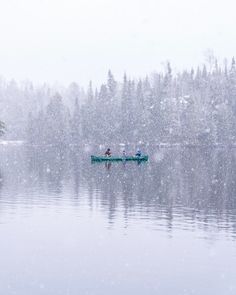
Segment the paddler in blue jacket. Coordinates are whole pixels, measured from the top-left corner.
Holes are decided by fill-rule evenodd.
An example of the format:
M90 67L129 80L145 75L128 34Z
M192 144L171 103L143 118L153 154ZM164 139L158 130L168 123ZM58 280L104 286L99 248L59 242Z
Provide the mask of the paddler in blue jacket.
M135 156L140 157L141 157L141 151L142 150L138 149L136 154L135 155Z

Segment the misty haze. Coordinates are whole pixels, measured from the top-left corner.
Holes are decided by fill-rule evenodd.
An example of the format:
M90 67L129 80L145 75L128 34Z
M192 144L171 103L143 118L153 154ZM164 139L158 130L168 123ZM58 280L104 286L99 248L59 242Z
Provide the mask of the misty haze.
M0 295L116 295L125 294L144 295L236 295L236 60L235 3L231 0L222 1L156 0L66 0L10 0L1 4L0 15L1 48L0 63L0 276Z

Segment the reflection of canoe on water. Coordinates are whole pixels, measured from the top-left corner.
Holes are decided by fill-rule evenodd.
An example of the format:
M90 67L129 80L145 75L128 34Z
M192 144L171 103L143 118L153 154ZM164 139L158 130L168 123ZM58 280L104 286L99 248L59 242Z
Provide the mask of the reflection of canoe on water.
M106 156L93 156L92 154L91 159L93 161L146 161L148 160L148 156L147 155L139 156L127 156L123 157L117 156L110 156L112 157Z

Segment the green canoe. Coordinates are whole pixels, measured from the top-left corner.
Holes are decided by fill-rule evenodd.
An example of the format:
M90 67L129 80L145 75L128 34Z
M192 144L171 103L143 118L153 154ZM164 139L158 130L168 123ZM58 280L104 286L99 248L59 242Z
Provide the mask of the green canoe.
M148 160L148 156L147 155L139 156L127 156L123 157L119 156L110 156L112 157L106 156L93 156L92 154L91 159L93 161L99 161L97 162L102 161L146 161Z

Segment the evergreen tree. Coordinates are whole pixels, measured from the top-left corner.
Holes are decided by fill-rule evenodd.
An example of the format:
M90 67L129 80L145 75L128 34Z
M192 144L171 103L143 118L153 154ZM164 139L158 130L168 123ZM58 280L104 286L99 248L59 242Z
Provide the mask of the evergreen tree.
M134 119L132 114L133 110L132 109L133 105L131 93L132 85L131 86L131 81L128 81L127 78L126 74L124 74L121 101L121 116L122 120L121 125L121 131L120 129L121 134L121 138L124 143L127 143L132 142L133 132L133 121Z
M76 97L75 100L74 105L74 109L73 116L71 122L71 130L72 142L75 144L79 144L82 138L81 129L80 111L80 109L78 101L78 97Z
M45 137L45 142L48 144L62 147L62 148L66 146L68 142L69 128L69 112L63 104L62 101L62 97L57 93L51 100L46 109L45 120L46 124L45 125L44 131Z
M6 128L4 122L0 121L0 136L3 136L5 133Z

